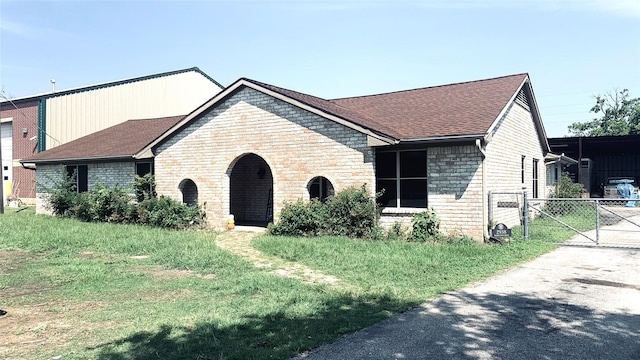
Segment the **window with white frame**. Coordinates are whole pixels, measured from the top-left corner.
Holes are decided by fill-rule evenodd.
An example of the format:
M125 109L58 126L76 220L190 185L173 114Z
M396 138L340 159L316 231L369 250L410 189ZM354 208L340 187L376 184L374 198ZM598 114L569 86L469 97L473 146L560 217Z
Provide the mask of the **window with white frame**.
M539 193L538 192L539 179L538 178L538 163L539 163L538 159L533 159L532 166L532 184L533 198L538 198Z
M427 155L426 150L409 150L403 151L376 152L376 192L383 192L377 201L382 207L426 208L428 203L427 198Z

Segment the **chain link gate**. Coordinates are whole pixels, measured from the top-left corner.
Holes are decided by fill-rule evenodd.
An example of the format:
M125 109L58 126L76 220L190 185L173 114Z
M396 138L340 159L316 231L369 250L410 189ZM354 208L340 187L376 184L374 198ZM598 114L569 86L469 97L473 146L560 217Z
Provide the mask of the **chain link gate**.
M490 225L503 222L509 226L522 225L522 236L526 239L550 241L565 241L570 238L569 244L587 244L633 247L640 247L640 201L622 199L542 198L528 198L526 192L494 192L489 194L489 217ZM514 219L514 214L519 214L520 219Z

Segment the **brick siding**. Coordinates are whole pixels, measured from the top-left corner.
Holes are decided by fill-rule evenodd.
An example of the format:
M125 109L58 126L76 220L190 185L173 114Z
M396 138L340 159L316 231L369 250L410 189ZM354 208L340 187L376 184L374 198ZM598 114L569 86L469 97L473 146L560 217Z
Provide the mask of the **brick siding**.
M38 118L38 100L30 101L17 102L15 107L10 103L4 103L0 109L0 118L12 118L12 140L14 165L12 169L12 183L19 188L19 192L18 196L26 203L30 204L35 202L35 189L36 175L34 170L26 169L14 161L27 158L37 153L37 140L30 140L32 137L37 136L38 132L37 122ZM28 129L25 134L22 129Z
M195 182L199 191L199 202L205 206L210 224L217 227L224 223L231 212L231 180L235 182L240 175L234 173L236 163L241 164L248 177L257 177L256 163L242 165L241 159L247 154L255 154L263 160L267 167L264 181L265 187L256 181L250 182L260 189L245 189L251 200L246 200L243 213L238 215L248 220L265 218L270 171L272 175L273 195L273 214L277 217L285 202L309 198L307 185L315 176L323 176L331 182L336 192L346 187L366 185L369 191L374 192L373 150L367 146L366 135L291 105L250 88L243 88L210 111L205 112L191 124L158 148L155 161L157 192L178 199L182 198L179 187L181 181L188 178Z

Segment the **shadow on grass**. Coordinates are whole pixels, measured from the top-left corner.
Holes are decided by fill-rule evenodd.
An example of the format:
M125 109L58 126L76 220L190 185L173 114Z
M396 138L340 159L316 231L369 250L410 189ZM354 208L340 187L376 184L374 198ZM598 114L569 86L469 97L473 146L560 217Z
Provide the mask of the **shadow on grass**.
M541 299L520 294L500 295L481 295L457 292L444 296L351 335L342 337L329 346L323 346L302 355L299 359L389 359L396 358L419 359L473 359L482 358L505 359L528 358L553 359L640 359L640 316L620 313L602 313L585 306L570 304L557 299ZM306 350L332 341L346 333L350 333L382 320L387 309L412 305L398 303L389 298L374 299L341 297L327 302L325 311L312 316L293 317L278 313L262 317L247 317L239 326L223 327L208 323L200 324L192 328L162 327L156 332L140 332L125 338L99 346L97 359L286 359Z
M495 294L483 295L456 292L439 298L431 302L339 340L329 346L323 346L298 358L308 360L346 358L351 359L392 359L396 358L417 359L477 359L481 358L504 359L640 359L640 316L636 314L614 313L602 313L585 306L570 304L557 299L540 299L521 294L499 295Z
M181 327L164 325L155 332L137 332L130 336L89 349L97 352L98 359L196 359L286 359L300 352L332 341L343 334L350 333L388 318L391 313L417 305L413 303L400 302L389 297L363 297L333 296L324 302L324 309L311 316L295 316L281 312L271 314L264 316L243 317L235 326L223 326L213 323L201 323L191 327Z

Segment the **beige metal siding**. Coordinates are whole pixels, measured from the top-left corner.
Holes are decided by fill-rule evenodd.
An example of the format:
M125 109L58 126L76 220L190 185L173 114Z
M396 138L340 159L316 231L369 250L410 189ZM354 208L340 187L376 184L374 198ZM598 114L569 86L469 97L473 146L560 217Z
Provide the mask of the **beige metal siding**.
M89 134L131 119L152 118L187 114L219 92L220 88L200 73L193 71L149 79L56 97L48 98L46 105L46 131L50 136L47 140L46 148L50 149L54 147Z

